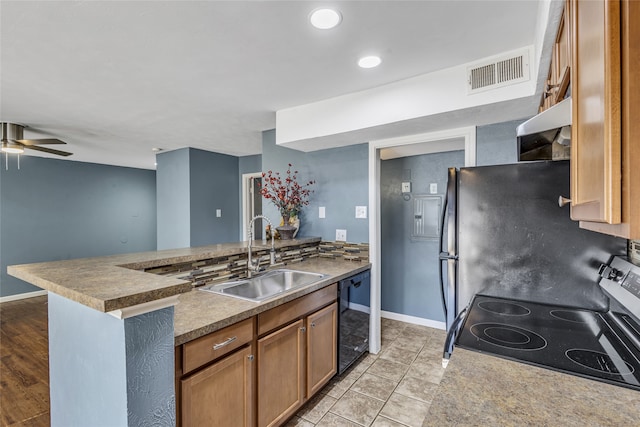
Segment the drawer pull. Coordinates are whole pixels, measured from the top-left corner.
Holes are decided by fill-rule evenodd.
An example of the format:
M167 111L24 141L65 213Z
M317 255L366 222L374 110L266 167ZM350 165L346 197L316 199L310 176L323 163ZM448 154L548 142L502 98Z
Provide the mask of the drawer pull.
M219 343L213 345L213 350L219 350L219 349L224 347L235 341L238 338L235 336L229 338L223 342Z

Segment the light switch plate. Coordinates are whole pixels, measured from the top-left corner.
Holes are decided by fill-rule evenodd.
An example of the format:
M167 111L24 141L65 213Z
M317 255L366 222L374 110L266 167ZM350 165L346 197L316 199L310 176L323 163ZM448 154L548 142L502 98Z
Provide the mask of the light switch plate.
M319 218L325 218L326 216L325 207L319 207Z
M355 217L358 218L362 218L366 219L367 217L367 206L356 206L355 211Z
M410 193L411 191L411 182L402 182L402 187L401 185L402 193Z
M438 190L437 186L438 187L437 183L431 183L430 186L430 193L433 194L437 194Z
M336 241L346 241L347 237L347 230L341 229L336 229Z
M221 217L221 209L216 209L216 217Z

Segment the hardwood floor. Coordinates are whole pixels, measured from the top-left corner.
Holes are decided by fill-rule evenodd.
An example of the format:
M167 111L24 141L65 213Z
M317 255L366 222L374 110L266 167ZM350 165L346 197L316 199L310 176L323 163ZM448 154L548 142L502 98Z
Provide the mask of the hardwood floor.
M49 403L48 336L47 297L43 296L0 304L0 426L25 427L50 426Z

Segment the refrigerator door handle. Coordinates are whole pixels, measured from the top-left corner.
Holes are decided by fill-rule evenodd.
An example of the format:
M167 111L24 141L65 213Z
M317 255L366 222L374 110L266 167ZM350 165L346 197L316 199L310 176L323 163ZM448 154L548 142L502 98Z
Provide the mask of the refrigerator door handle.
M464 320L468 311L468 307L461 311L454 321L447 335L445 342L442 361L442 367L445 368L447 367L450 357L453 351L455 341L458 335L458 332L461 328Z
M440 252L439 257L439 258L441 261L450 260L458 260L458 256L456 255L451 255L447 252Z
M445 198L441 215L440 227L439 242L439 276L440 284L441 298L445 320L446 323L448 312L445 287L443 273L443 269L442 265L445 260L451 259L451 255L447 252L443 251L444 237L444 229L448 206L448 194L445 194Z

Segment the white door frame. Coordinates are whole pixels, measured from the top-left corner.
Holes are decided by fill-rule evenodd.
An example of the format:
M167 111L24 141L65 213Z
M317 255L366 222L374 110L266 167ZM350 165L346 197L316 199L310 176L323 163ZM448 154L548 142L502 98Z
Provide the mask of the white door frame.
M371 268L370 305L371 312L370 321L370 353L377 354L380 350L381 344L380 335L381 329L380 325L381 311L381 277L380 273L381 259L381 249L380 240L381 236L380 221L380 149L385 148L419 143L432 142L455 138L464 138L465 166L476 166L476 126L467 127L381 140L370 141L368 158L369 162L368 174L369 192L369 207L370 211L369 222L369 244Z
M254 213L250 211L251 206L250 199L253 195L251 193L251 186L250 184L251 178L261 178L262 174L260 171L255 173L248 173L242 175L242 216L241 231L242 241L248 241L248 227L249 221L254 217Z

